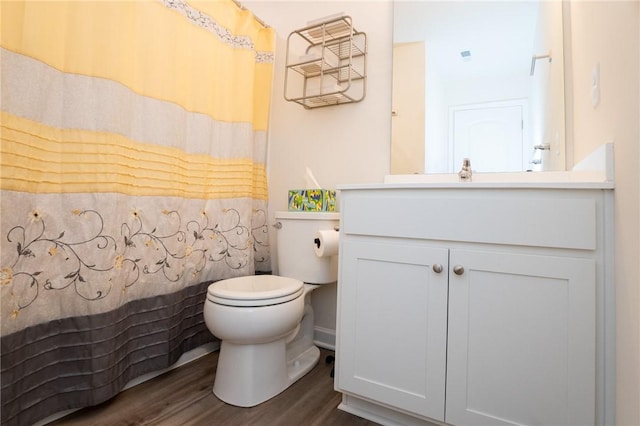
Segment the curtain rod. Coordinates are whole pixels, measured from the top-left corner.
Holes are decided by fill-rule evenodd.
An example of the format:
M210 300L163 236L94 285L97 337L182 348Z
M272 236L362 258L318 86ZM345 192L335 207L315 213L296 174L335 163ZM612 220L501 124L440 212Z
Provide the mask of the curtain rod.
M253 11L252 14L255 20L261 25L265 28L269 28L269 26L263 21L253 14ZM237 0L231 0L242 10L248 10L251 12L250 10L245 7Z

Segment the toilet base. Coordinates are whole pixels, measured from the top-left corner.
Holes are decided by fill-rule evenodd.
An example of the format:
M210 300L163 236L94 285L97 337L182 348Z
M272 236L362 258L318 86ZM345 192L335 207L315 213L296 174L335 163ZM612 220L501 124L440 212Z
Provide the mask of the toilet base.
M311 346L294 358L287 361L285 339L281 339L274 342L256 345L239 345L222 341L213 389L213 393L221 400L229 404L242 407L251 407L266 401L282 392L312 369L318 362L320 355L319 348Z
M312 346L302 353L296 358L287 363L287 371L290 382L287 387L299 379L311 370L317 363L320 357L320 350L316 346Z

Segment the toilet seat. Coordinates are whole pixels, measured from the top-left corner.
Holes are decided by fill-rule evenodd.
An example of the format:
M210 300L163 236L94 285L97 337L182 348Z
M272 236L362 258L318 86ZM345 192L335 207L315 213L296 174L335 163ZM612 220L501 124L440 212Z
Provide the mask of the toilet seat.
M207 299L214 303L230 306L245 307L254 307L275 305L290 301L302 295L303 293L303 282L292 278L269 275L260 275L258 276L248 276L226 279L209 285L208 290Z

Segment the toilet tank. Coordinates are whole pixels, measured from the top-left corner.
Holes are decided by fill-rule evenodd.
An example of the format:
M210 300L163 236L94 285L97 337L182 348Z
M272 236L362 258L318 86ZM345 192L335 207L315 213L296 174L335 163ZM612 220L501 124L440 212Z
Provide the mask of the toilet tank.
M332 230L339 225L339 213L331 212L287 212L275 212L277 243L277 255L278 275L297 279L309 284L323 284L337 282L338 256L324 257L318 257L314 250L314 240L316 232L322 230Z

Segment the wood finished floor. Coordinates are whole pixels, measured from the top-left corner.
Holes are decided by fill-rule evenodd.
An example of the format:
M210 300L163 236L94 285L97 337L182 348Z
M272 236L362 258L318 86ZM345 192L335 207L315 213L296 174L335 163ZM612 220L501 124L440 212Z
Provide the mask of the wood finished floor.
M325 357L333 352L322 349L319 363L310 372L279 395L264 403L250 408L242 408L228 405L218 400L212 392L212 388L219 352L212 353L121 393L103 404L81 410L50 424L62 426L114 426L153 425L172 426L185 425L198 426L202 425L231 426L237 425L276 426L303 426L338 425L370 426L378 424L336 409L342 396L333 389L333 380L330 376L332 365L325 364Z

